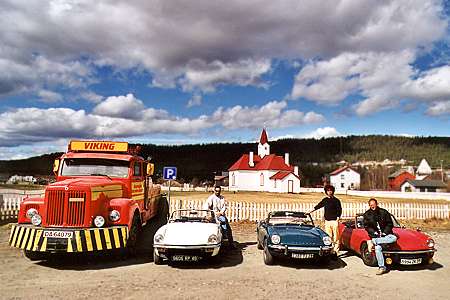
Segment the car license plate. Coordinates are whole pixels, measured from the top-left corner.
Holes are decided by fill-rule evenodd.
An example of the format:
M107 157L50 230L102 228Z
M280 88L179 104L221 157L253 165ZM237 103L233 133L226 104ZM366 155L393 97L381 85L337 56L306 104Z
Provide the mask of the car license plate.
M296 253L292 253L292 258L305 259L313 258L314 256L314 254L297 253Z
M72 238L73 236L73 232L69 231L44 231L43 233L43 237L52 238Z
M405 265L414 265L422 263L422 258L418 258L414 259L402 259L400 260L400 264Z
M172 256L172 261L198 261L202 258L198 256L176 255L173 255L175 256Z

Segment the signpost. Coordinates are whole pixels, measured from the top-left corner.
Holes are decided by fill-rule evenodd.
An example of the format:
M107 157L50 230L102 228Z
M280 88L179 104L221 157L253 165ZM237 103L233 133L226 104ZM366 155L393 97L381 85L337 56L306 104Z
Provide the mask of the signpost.
M171 182L172 180L176 180L177 170L177 168L175 167L164 167L163 170L163 179L168 180L169 182L168 198L169 204L169 216L170 214L170 205L171 201L170 200L170 196Z

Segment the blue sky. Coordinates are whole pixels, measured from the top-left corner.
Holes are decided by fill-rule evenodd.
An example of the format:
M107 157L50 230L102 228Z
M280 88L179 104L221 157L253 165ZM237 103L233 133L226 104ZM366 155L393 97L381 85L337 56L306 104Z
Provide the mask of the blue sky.
M0 3L0 159L16 159L65 150L70 139L100 139L161 144L176 144L222 142L245 142L257 140L262 127L266 126L270 139L287 137L316 138L345 135L387 134L413 136L450 136L450 1L412 0L379 1L373 0L320 1L205 1L102 1L72 0L36 1L7 0Z

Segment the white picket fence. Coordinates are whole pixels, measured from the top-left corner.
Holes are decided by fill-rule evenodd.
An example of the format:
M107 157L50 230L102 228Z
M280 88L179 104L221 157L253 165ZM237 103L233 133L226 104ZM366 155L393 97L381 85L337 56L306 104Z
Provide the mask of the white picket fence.
M239 202L229 202L228 207L227 216L231 222L242 221L240 220L257 221L264 219L270 211L275 211L282 210L301 211L306 212L311 211L316 203L295 202L287 203L261 203ZM433 218L445 219L450 218L450 204L444 203L439 204L427 203L384 203L380 202L380 206L388 210L399 219L422 219ZM19 210L20 201L27 196L44 196L44 190L32 191L0 190L0 222L11 221L17 218ZM352 218L355 214L365 212L368 208L367 203L342 202L343 211L342 218ZM180 200L172 199L170 205L170 213L177 209L195 208L198 209L203 207L204 200ZM315 219L323 219L323 208L313 213Z
M272 211L286 210L308 212L312 210L317 203L260 203L238 202L230 202L228 206L227 216L229 221L233 222L245 220L252 221L258 221L266 218L268 213ZM386 209L399 219L420 219L435 218L444 219L449 218L450 204L411 203L381 203L380 201L379 205ZM342 218L352 218L358 213L364 213L368 208L367 203L350 203L346 202L342 204ZM201 209L204 202L203 200L174 200L172 199L170 203L170 213L177 209ZM323 208L311 214L314 219L323 219Z
M26 197L30 197L34 196L39 197L43 197L45 193L45 190L26 190L20 191L22 190L8 189L0 189L0 222L11 221L17 219L18 214L21 200Z

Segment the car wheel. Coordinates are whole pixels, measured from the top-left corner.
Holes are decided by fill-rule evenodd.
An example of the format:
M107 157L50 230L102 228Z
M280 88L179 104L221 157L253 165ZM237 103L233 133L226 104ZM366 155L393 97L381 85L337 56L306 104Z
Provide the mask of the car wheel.
M46 257L45 253L38 252L34 251L25 250L23 251L25 256L26 257L30 260L33 261L43 260L47 258Z
M376 256L372 253L374 252L369 252L368 248L367 243L364 242L361 246L360 248L361 252L361 257L365 265L374 267L377 266L377 261Z
M133 218L132 223L127 242L127 254L131 256L136 256L137 252L137 244L141 229L142 229L139 219L138 215L136 213Z
M270 252L268 246L267 239L265 239L264 242L264 248L263 255L264 263L267 265L273 265L274 263L274 258L272 254Z
M163 261L162 257L158 255L156 249L154 249L153 254L153 260L156 265L160 265L164 262Z

